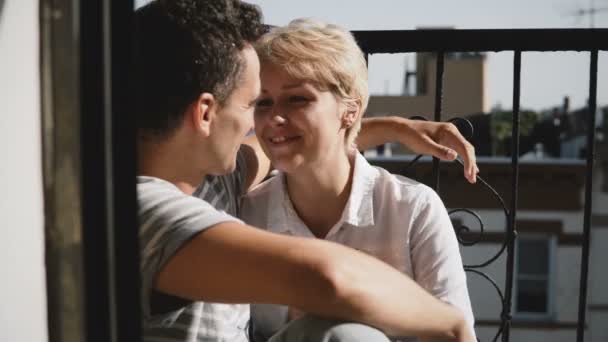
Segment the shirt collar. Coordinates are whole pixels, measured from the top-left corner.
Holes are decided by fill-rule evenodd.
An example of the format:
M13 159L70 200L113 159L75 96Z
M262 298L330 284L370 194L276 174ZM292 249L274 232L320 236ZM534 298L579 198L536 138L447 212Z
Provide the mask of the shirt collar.
M358 152L355 156L353 175L353 179L350 196L345 207L338 225L341 225L345 223L355 227L370 227L374 225L374 200L373 195L375 182L379 174L378 170L369 164L363 155ZM286 187L285 177L283 173L279 172L271 182L270 196L268 210L268 229L273 232L280 233L290 232L295 235L301 236L314 237L314 236L298 216L289 197ZM327 236L331 235L334 230L333 228Z
M298 236L315 237L312 233L301 220L297 214L290 199L287 191L284 173L280 172L272 179L270 191L270 196L268 210L268 225L266 228L275 233L290 233Z
M352 226L359 227L368 227L374 225L374 188L375 182L379 175L379 171L368 163L363 154L357 153L355 157L352 186L350 195L343 213L342 220Z

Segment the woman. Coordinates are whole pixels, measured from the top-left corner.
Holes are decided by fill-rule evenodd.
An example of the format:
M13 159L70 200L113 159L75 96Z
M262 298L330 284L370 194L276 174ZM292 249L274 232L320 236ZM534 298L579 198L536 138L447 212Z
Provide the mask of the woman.
M473 318L456 237L443 203L432 189L411 179L391 174L380 168L372 167L357 150L354 144L368 100L366 63L361 51L350 33L336 26L309 20L297 20L284 27L274 29L262 38L256 48L261 62L262 93L256 105L255 130L261 145L279 174L252 190L243 200L242 219L255 226L265 227L274 232L329 240L341 243L377 257L408 275L435 296L461 309L473 327ZM265 305L253 307L255 331L262 336L269 336L288 320L286 308ZM298 308L292 308L292 315Z

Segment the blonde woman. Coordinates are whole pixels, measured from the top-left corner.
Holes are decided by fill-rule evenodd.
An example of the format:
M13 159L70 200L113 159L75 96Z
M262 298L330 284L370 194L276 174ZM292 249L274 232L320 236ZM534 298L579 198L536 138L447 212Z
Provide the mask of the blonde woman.
M285 27L276 28L264 36L256 47L261 63L262 92L255 109L255 130L262 147L279 174L255 188L243 200L241 217L248 223L278 233L329 240L343 244L381 259L409 276L434 296L460 309L473 330L473 317L456 236L443 203L432 189L415 181L370 165L353 145L361 124L361 118L368 104L367 69L363 55L350 32L336 26L311 20L295 20ZM255 333L263 339L271 335L290 319L286 307L259 305L252 309ZM299 308L290 308L291 317Z

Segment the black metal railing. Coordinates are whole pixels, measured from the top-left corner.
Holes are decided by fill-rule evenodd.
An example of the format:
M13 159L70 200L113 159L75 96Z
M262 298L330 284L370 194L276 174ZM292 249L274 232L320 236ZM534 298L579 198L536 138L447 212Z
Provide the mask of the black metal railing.
M585 193L582 252L577 330L577 342L584 340L588 274L592 197L593 166L595 155L595 121L597 86L598 50L608 50L608 29L499 29L495 30L418 30L396 31L353 31L354 35L366 56L377 53L399 53L428 52L436 54L436 72L434 114L434 121L442 121L444 57L447 52L484 52L513 51L513 102L511 164L511 194L509 208L498 192L481 177L477 178L501 204L506 218L505 238L498 253L483 262L472 265L464 265L466 271L480 276L491 283L501 300L500 325L493 339L495 341L502 337L502 341L509 341L511 322L511 310L514 270L514 250L517 231L516 227L518 191L521 70L521 53L525 51L590 51L589 90L589 117L587 133ZM481 269L494 262L505 252L507 261L504 293L493 279ZM469 241L463 238L463 233L468 233L470 229L464 226L455 228L460 242L463 246L474 246L480 239ZM432 186L437 192L439 189L440 161L434 157ZM462 212L473 216L480 224L480 236L484 234L483 221L474 211L464 208L455 208L450 213Z

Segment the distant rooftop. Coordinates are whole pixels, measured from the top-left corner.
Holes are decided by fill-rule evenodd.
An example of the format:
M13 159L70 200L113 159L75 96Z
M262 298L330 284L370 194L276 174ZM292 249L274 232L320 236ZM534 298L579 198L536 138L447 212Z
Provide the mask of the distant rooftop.
M586 161L582 159L554 158L524 159L520 157L519 164L532 165L538 164L541 165L567 165L580 166L585 165ZM408 162L413 160L417 155L395 155L391 156L365 156L371 162L375 161L382 162ZM478 156L476 159L478 164L511 164L511 157L496 157ZM427 163L432 161L431 156L424 156L419 159L419 162ZM451 162L442 161L442 163L449 163Z

